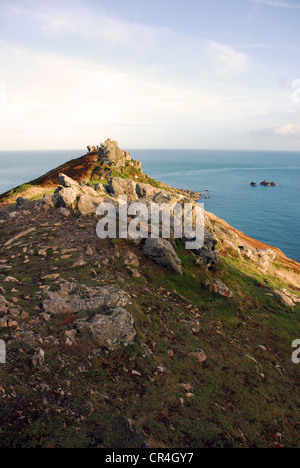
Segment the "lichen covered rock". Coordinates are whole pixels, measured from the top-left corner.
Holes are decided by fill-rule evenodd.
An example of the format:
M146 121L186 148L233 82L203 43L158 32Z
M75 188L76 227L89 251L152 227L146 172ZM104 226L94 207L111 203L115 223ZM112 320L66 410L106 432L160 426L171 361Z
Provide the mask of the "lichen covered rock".
M123 346L127 346L132 343L136 335L136 332L134 326L134 320L131 314L123 308L119 307L110 311L108 314L97 314L90 319L79 321L76 328L78 332L97 346L106 348L112 351Z
M178 273L183 275L183 269L182 264L174 248L168 240L159 238L160 239L147 239L143 248L143 253L155 263L161 265Z

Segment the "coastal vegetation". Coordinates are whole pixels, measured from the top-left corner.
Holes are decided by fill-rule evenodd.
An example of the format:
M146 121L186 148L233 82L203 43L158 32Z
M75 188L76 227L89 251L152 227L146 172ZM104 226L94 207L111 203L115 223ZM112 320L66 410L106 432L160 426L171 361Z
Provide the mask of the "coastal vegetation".
M289 259L280 251L248 237L212 214L206 213L205 246L198 252L186 251L183 241L171 239L168 250L159 252L176 257L182 268L182 275L152 255L145 255L144 242L121 239L98 239L96 235L97 219L93 212L96 202L125 193L141 201L164 198L170 200L186 198L186 193L149 179L136 162L108 140L101 148L111 147L109 159L102 165L103 153L98 148L72 164L41 178L38 184L26 184L2 198L0 206L0 337L7 345L7 363L0 366L1 425L0 447L50 447L117 448L152 447L156 448L237 447L299 447L299 366L292 362L292 342L300 336L300 295L299 264ZM116 316L123 329L119 335L109 319ZM23 196L34 187L42 191L31 200ZM116 154L129 163L119 166ZM81 164L82 178L76 169ZM103 326L102 331L97 328L98 320Z

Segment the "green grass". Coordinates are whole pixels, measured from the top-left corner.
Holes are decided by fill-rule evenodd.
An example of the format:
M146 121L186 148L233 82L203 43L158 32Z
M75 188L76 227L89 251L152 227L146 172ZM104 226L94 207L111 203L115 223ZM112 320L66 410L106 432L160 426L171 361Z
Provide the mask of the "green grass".
M300 307L296 306L293 312L283 304L278 296L270 297L265 294L271 289L286 286L275 277L267 276L240 260L226 256L212 272L196 266L192 255L178 242L177 251L185 270L182 276L155 265L145 258L140 258L142 278L134 279L123 265L123 257L128 248L140 257L140 252L123 240L97 240L95 251L110 258L108 265L86 258L88 264L75 270L71 267L82 253L80 241L77 250L69 259L60 259L60 252L49 248L45 261L35 254L30 257L30 264L24 264L17 245L9 250L10 256L15 256L13 275L23 282L18 287L21 307L30 314L30 320L40 316L34 308L42 303L43 296L37 296L41 278L58 266L61 278L90 286L113 284L127 291L133 304L127 307L135 319L137 334L134 344L122 350L108 353L94 348L87 342L81 341L71 348L65 345L65 332L74 318L63 315L52 317L48 322L40 321L31 326L35 334L44 338L43 343L37 345L46 351L45 367L32 368L31 360L36 344L14 337L11 330L0 331L0 337L11 337L8 364L0 367L0 385L8 392L15 392L17 397L2 398L0 447L142 447L146 438L155 447L271 447L278 442L278 433L282 434L282 444L288 447L299 447L299 368L291 362L291 342L300 336ZM205 284L217 277L233 291L234 297L228 300L212 292ZM33 234L31 240L35 250L49 234L46 227ZM206 363L200 363L188 354L202 348L208 357ZM74 239L78 233L70 220L66 220L66 232L73 229ZM56 283L45 281L52 291L59 289ZM199 331L193 332L190 325L199 321ZM181 384L190 384L190 398ZM10 301L15 294L7 290L6 298ZM166 370L162 374L156 369L161 364ZM91 268L95 268L98 278L91 275ZM132 375L133 370L140 371L141 377ZM116 247L121 256L114 257ZM6 232L4 242L12 233Z

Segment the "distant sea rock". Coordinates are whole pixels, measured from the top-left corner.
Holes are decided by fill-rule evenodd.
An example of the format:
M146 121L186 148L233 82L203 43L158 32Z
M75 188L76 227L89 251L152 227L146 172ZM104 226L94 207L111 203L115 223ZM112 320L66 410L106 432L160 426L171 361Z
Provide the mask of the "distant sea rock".
M253 182L252 181L250 185L253 187L257 187L259 185L257 183Z
M267 180L263 180L265 181L262 181L260 185L263 186L276 186L278 185L274 182L270 182Z

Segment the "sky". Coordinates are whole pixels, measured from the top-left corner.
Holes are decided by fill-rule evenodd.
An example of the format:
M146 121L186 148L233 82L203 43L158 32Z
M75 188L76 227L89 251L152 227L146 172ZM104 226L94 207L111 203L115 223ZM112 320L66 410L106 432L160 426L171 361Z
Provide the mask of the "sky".
M0 0L0 150L27 150L85 148L89 144L98 144L108 138L116 139L122 148L150 148L300 150L300 0L145 0Z

